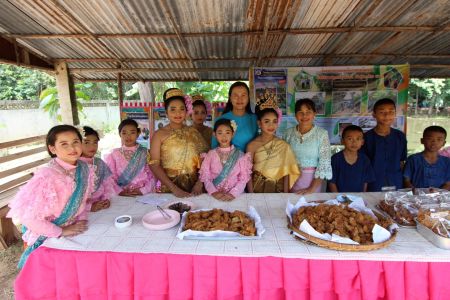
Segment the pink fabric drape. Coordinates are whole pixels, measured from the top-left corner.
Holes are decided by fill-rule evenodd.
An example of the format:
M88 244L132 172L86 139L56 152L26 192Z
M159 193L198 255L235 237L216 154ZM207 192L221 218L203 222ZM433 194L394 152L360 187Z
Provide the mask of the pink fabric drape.
M448 282L450 262L407 262L336 260L316 260L270 257L234 257L191 255L69 251L41 247L33 252L15 282L15 299L91 299L95 300L110 299L156 299L160 300L193 299L312 299L317 300L328 299L363 300L380 299L450 299L450 286Z

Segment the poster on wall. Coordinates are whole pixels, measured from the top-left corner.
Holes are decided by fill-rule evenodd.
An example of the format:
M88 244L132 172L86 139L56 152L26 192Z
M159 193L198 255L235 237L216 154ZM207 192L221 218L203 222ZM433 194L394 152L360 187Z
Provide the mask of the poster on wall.
M272 68L259 68L255 69L253 87L254 85L254 94L256 99L261 99L267 92L277 97L279 107L282 111L285 115L287 111L286 103L287 97L287 68L278 68L280 69Z
M121 115L121 120L129 118L135 120L138 124L141 132L138 137L137 142L141 145L149 149L150 147L150 122L149 118L150 108L150 103L137 101L124 101L120 109Z
M340 144L340 137L343 129L350 124L358 125L365 131L369 130L377 124L372 116L374 104L380 99L387 98L393 99L397 106L397 118L394 127L405 132L406 126L406 118L409 77L409 65L375 65L373 66L347 66L306 67L272 68L255 68L251 70L250 83L254 90L254 97L257 99L266 92L276 95L283 111L283 121L280 125L278 132L279 136L288 128L297 125L294 113L296 101L307 98L315 102L317 114L315 124L328 130L331 144ZM287 91L281 97L280 91Z

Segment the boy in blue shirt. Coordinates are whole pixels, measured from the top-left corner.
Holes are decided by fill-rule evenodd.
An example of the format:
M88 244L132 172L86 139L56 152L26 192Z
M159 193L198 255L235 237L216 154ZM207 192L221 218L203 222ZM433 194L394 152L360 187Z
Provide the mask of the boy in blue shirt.
M429 126L424 130L421 142L424 146L424 152L414 154L408 157L404 171L404 183L405 187L416 188L427 188L432 187L450 190L450 158L440 155L439 156L439 151L445 144L447 134L445 129L439 126Z
M328 188L330 192L367 192L367 184L375 180L375 175L369 160L365 154L358 152L364 143L364 139L363 130L358 126L354 125L350 125L343 130L342 137L342 142L345 147L343 150L333 155L331 159L332 171L333 177L328 183Z
M397 190L403 188L403 181L402 168L406 159L407 152L406 143L406 137L404 133L391 127L396 118L396 106L393 100L388 98L384 98L377 101L374 106L373 113L373 117L377 120L377 125L372 129L366 132L364 136L365 143L361 149L362 153L366 154L370 161L375 173L375 181L368 184L368 192L374 192L381 191L383 187L390 187L394 186Z

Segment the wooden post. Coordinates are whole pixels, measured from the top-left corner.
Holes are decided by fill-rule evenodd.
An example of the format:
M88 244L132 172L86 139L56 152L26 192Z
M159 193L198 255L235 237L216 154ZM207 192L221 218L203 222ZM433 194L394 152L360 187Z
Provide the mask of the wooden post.
M123 95L122 78L122 74L120 73L118 73L117 80L118 90L119 106L120 116L120 120L122 120L122 116L123 100Z
M55 68L56 86L57 88L60 106L60 111L63 124L78 125L79 123L78 113L73 82L70 77L68 68L66 62L55 62Z

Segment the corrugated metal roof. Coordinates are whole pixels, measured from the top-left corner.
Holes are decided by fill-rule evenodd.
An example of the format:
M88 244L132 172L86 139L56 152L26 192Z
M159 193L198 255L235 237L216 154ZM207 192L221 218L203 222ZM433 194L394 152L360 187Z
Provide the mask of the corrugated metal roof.
M0 0L0 33L8 38L16 38L19 43L51 60L66 59L78 78L91 79L115 79L121 67L124 79L173 80L223 80L246 79L249 73L244 70L252 66L298 66L383 64L412 63L412 76L450 76L450 31L449 27L450 1L413 0L409 1L367 0L183 0L111 0L107 1L71 0L35 1L31 0ZM62 33L71 36L48 36ZM138 69L134 74L130 69Z

